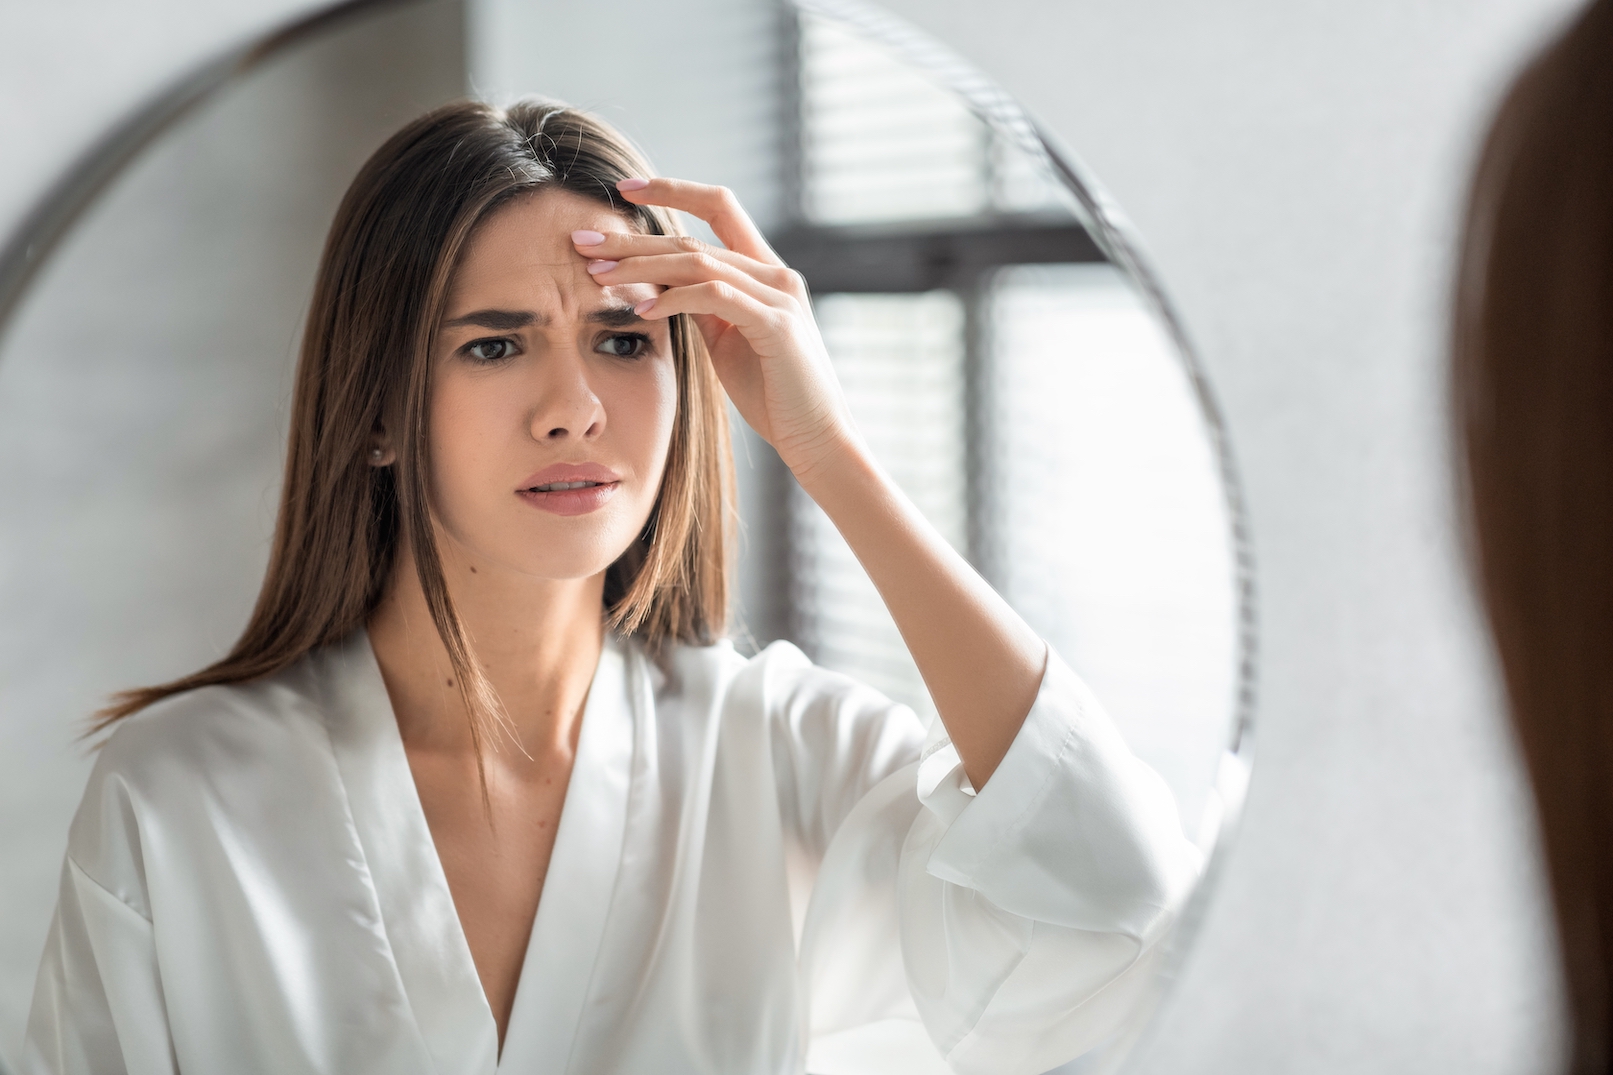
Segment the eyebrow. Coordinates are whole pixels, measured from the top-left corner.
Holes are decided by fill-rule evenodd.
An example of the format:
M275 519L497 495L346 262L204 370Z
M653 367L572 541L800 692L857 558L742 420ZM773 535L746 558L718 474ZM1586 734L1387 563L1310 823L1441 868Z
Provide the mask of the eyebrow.
M472 312L462 316L444 321L442 327L456 327L472 325L496 331L505 331L535 324L540 325L547 324L549 318L530 311L519 311L487 309Z
M586 319L591 322L602 324L612 327L623 327L643 321L630 304L623 306L602 308L589 313Z
M507 331L532 325L545 326L551 322L548 316L529 311L485 309L472 312L443 322L445 328L475 326L495 331ZM614 327L623 327L643 321L630 305L604 308L590 312L586 317L587 321Z

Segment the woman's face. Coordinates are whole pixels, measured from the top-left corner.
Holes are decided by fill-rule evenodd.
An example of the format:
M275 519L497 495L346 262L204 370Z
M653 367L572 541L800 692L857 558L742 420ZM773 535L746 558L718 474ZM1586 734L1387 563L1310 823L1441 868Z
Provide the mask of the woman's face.
M674 422L677 389L667 321L643 321L632 312L634 304L655 296L658 288L643 284L603 287L590 276L570 237L574 231L625 232L635 230L626 218L596 201L552 189L519 200L499 210L474 233L452 284L445 315L433 347L433 391L429 422L432 494L437 520L460 556L542 579L579 579L597 575L622 554L647 521L660 485Z

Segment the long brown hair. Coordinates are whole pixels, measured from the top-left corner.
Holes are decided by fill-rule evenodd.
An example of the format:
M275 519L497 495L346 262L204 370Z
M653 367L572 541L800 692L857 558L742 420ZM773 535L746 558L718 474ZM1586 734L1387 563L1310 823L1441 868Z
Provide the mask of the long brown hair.
M617 181L653 173L626 138L588 114L540 99L526 99L504 110L473 100L446 105L406 125L368 160L343 198L323 251L298 365L284 482L268 568L251 620L230 652L217 663L174 682L122 692L97 718L97 731L168 696L207 685L241 683L268 676L359 628L378 605L405 537L469 717L478 759L502 711L449 596L434 535L429 489L430 349L458 260L476 226L514 197L557 188L604 202L649 234L682 234L674 215L656 207L636 207L616 196ZM734 502L726 405L697 329L681 314L669 325L679 396L663 481L646 528L607 573L604 614L611 629L640 638L655 653L671 642L710 643L725 629ZM394 466L372 467L367 458L377 431L385 429L397 454Z
M1613 1072L1613 628L1613 0L1597 0L1517 79L1499 110L1481 156L1470 199L1457 288L1452 383L1457 456L1470 514L1474 566L1498 652L1514 728L1532 782L1570 1002L1574 1072Z

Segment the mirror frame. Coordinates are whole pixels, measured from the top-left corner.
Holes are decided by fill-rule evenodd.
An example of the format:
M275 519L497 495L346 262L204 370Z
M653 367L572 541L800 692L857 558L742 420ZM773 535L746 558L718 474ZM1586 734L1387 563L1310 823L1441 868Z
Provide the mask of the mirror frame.
M1209 436L1228 521L1237 612L1234 692L1231 730L1213 785L1222 814L1203 871L1169 941L1151 1003L1140 1011L1139 1038L1146 1040L1155 1021L1150 1017L1176 980L1184 958L1198 932L1237 831L1253 764L1257 671L1257 616L1254 554L1242 487L1225 423L1197 352L1127 217L1075 155L1032 119L1003 88L950 48L866 0L773 0L845 24L956 94L976 116L1034 157L1044 157L1080 207L1079 221L1101 254L1130 278L1169 336ZM124 115L74 159L20 221L0 249L0 341L33 280L77 222L138 155L192 111L212 101L265 62L351 22L431 0L341 0L239 41L176 79Z

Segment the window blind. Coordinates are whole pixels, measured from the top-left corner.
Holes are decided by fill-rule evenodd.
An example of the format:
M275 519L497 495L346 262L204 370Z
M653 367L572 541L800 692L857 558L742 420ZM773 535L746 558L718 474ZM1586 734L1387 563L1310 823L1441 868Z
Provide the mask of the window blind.
M875 456L908 497L954 547L962 550L966 531L963 303L949 291L914 295L831 295L816 303L819 323L852 414ZM828 518L799 488L793 488L791 543L800 639L819 663L856 677L927 716L935 711L916 668L876 589Z

